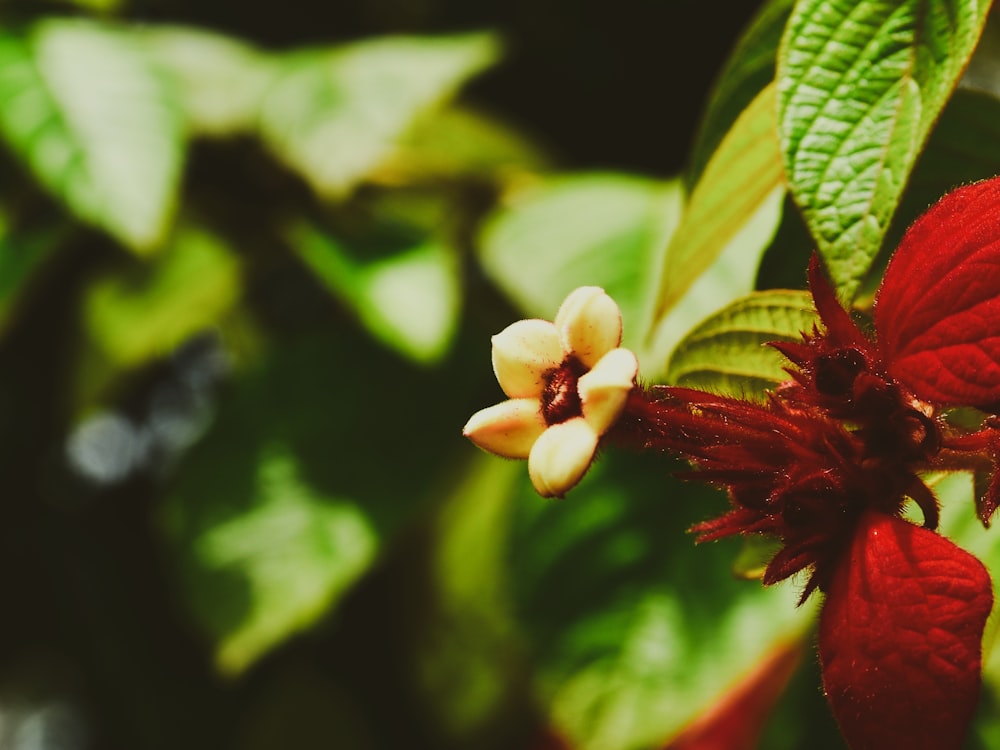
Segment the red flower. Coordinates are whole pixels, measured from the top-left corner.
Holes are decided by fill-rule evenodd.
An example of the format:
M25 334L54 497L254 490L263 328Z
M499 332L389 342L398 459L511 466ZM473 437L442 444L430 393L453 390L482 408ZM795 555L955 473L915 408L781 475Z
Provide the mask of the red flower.
M726 489L732 506L727 514L694 527L700 542L736 534L777 536L783 546L766 567L765 585L808 571L802 599L818 589L825 594L819 629L819 654L827 698L848 742L853 749L893 747L941 750L959 747L975 708L981 684L981 639L993 599L990 575L977 559L937 533L938 499L920 477L928 471L975 471L988 489L977 501L981 520L988 524L1000 501L1000 339L1000 178L957 189L929 210L909 229L888 267L876 299L873 330L869 335L840 304L816 257L809 266L809 284L821 323L798 342L773 345L789 360L789 377L763 403L677 387L632 388L630 368L613 415L598 438L681 455L693 465L687 477ZM972 430L948 419L951 407L972 407L982 412L981 424ZM903 508L910 499L923 511L923 528L901 518ZM589 465L597 442L583 456Z
M802 599L818 588L826 593L818 638L825 691L851 748L908 747L940 750L959 747L976 705L981 681L981 639L993 601L991 580L982 563L934 531L938 520L937 498L919 477L925 471L967 469L995 474L979 507L985 523L1000 503L1000 482L995 477L1000 431L991 417L971 432L949 422L947 407L975 407L990 414L1000 409L1000 178L960 188L933 207L910 228L889 265L877 297L873 336L867 336L838 302L815 257L809 267L810 286L822 324L798 343L774 345L791 361L790 378L762 404L680 388L654 389L646 406L634 399L622 425L650 446L684 455L696 468L687 476L726 488L733 507L726 515L694 527L701 542L734 534L766 534L778 537L784 545L767 566L763 582L772 583L802 570L810 571ZM922 509L925 529L900 518L908 498Z

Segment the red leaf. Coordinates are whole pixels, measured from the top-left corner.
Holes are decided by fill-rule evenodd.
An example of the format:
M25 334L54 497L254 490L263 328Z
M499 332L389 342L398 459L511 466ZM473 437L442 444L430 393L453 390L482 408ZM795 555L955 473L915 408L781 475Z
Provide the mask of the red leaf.
M852 545L834 574L820 618L819 651L826 694L844 735L853 750L897 747L912 750L946 750L959 747L976 707L981 681L981 639L992 604L992 588L988 572L977 559L938 534L892 516L871 512L861 518Z
M906 385L921 399L948 405L984 406L1000 401L1000 177L963 187L945 196L910 227L889 264L876 300L875 322L882 354L890 374Z
M665 746L664 750L753 750L758 747L759 736L775 704L797 668L802 656L802 644L797 642L783 643L768 655L753 671L737 684L715 705L696 720Z

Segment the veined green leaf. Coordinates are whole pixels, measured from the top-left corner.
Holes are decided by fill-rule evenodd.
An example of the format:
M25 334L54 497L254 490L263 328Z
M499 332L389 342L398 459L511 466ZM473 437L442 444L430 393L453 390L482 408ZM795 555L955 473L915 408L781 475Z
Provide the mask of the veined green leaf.
M959 88L948 102L918 159L889 229L882 249L858 292L859 299L870 299L874 296L891 253L913 221L947 193L961 185L992 177L1000 173L1000 100L985 92Z
M713 153L741 113L766 86L773 81L778 49L794 0L768 0L757 13L731 52L713 88L699 128L686 176L689 185L696 184Z
M647 329L657 253L677 224L682 200L679 182L659 182L629 175L592 173L553 178L513 196L509 204L487 219L480 239L481 259L486 271L527 315L550 319L566 295L580 285L600 285L617 301L623 311L625 346L639 347Z
M877 253L917 156L973 50L981 32L990 3L975 0L797 0L779 55L778 80L781 147L790 190L803 212L834 282L846 298L852 296Z
M280 159L302 174L319 193L341 196L391 153L395 142L422 113L445 101L467 79L492 64L499 57L497 39L484 33L440 38L384 38L331 49L295 52L281 58L281 68L266 92L262 105L260 128L265 141Z
M658 326L701 274L717 260L732 239L765 204L773 204L772 219L764 231L741 249L741 254L750 256L755 265L770 239L780 217L780 193L784 189L775 123L775 90L773 85L764 89L739 117L714 154L692 194L677 229L666 248L655 305L654 326ZM752 279L748 278L746 291L752 288Z
M738 396L752 395L789 378L784 369L788 362L775 350L766 346L767 342L798 340L800 332L810 332L817 319L811 298L805 291L773 290L752 293L722 310L691 331L674 352L668 369L667 380L671 383Z
M45 20L31 27L25 34L5 29L0 37L0 134L19 158L24 160L40 183L82 220L105 230L133 250L146 253L161 242L175 203L184 147L183 122L170 90L128 31L81 20Z

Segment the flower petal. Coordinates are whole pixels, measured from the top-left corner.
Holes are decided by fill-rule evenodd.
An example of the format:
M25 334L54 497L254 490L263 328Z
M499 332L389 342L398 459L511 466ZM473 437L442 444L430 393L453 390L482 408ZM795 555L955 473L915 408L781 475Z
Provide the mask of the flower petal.
M556 326L551 322L535 319L516 321L492 338L492 360L495 374L502 389L511 398L538 398L545 387L544 373L561 365L564 356Z
M628 395L634 386L638 368L638 362L634 353L627 349L612 349L602 357L591 371L580 377L578 387L584 418L599 435L603 435L619 416L624 408Z
M531 450L529 458L529 474L538 493L544 497L561 496L578 483L589 467L596 451L599 436L583 418L577 417L548 428L535 443Z
M510 458L524 459L528 457L532 447L545 430L546 426L541 410L541 403L536 399L512 399L479 411L472 416L463 429L463 435L480 447L495 454Z
M570 294L562 304L554 321L560 335L564 351L573 355L589 368L594 366L603 355L620 345L622 334L622 319L620 309L611 297L598 287L580 287Z

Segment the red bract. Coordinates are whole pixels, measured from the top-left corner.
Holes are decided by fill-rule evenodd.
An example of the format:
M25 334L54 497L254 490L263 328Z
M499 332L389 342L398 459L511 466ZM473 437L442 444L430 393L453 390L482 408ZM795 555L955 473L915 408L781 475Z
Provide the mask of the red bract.
M909 229L888 267L877 298L875 320L881 352L893 377L906 384L919 398L943 405L962 405L982 407L991 410L1000 404L1000 181L995 179L959 188L931 208Z
M980 682L982 632L992 604L991 583L985 568L978 560L939 535L892 516L869 512L859 521L849 553L844 556L830 584L820 620L819 648L825 691L846 739L855 750L897 747L912 750L939 750L958 747L977 704Z
M760 403L681 388L656 388L632 395L614 436L685 456L695 469L686 476L726 489L733 507L727 514L694 527L701 542L735 534L764 534L779 538L783 545L764 571L765 585L807 569L803 599L817 588L826 593L818 639L825 686L834 712L852 748L957 748L974 711L981 681L981 638L993 597L989 575L976 559L933 531L938 523L938 500L919 476L927 471L974 470L989 486L977 503L985 523L1000 504L1000 418L988 417L974 430L949 422L948 407L975 407L989 413L1000 409L1000 178L959 189L941 200L911 227L891 261L877 299L872 337L841 306L816 257L809 267L810 288L822 323L795 343L774 344L790 360L789 379ZM924 529L900 518L909 499L923 512Z
M805 572L803 600L817 589L825 594L818 641L824 682L834 712L852 748L958 748L974 710L981 683L981 638L993 598L990 576L977 560L938 534L938 499L920 477L929 472L971 470L985 491L976 500L985 525L1000 505L1000 182L999 178L961 188L941 200L909 228L889 265L877 297L873 332L842 307L816 256L809 265L809 284L820 322L797 342L773 344L787 358L789 378L760 402L677 387L639 388L634 355L626 352L610 377L568 371L559 334L542 324L555 355L546 371L533 352L501 360L513 406L471 421L466 433L503 455L522 455L538 435L587 420L589 405L599 426L568 442L574 461L548 461L572 479L558 485L569 490L591 463L600 439L671 452L688 460L693 469L685 476L726 490L731 510L694 528L701 542L733 535L768 535L782 542L763 575L765 585ZM601 299L583 330L607 331L597 339L612 347L621 332L617 306L599 289L577 290L563 306L576 311L576 300ZM551 392L562 398L566 389L580 391L569 412L553 417ZM923 512L923 528L901 518L909 501ZM951 407L966 407L962 422L950 418ZM517 331L539 330L539 320L518 326ZM968 406L982 411L980 420L969 420ZM523 365L526 372L511 372L507 360ZM614 409L605 409L608 391L614 393Z

